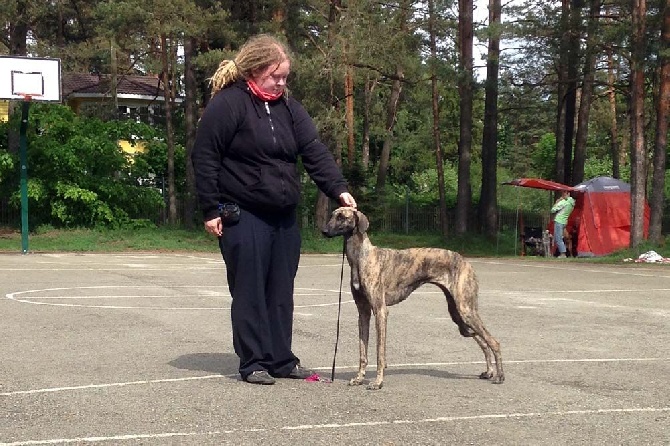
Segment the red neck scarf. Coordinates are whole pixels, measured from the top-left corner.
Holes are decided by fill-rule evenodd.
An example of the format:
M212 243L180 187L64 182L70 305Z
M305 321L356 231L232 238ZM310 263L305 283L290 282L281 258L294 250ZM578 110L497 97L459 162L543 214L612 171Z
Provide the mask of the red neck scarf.
M247 80L247 84L251 90L253 94L259 98L264 101L273 101L280 98L284 92L274 93L268 93L261 90L260 88L252 79Z

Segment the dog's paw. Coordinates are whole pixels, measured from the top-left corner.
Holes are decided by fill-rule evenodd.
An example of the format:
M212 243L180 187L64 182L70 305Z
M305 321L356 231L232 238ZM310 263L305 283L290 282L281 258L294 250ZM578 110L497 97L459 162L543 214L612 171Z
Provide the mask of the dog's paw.
M363 378L355 377L350 380L348 384L350 386L357 386L363 384Z
M504 375L499 375L495 377L492 382L495 384L501 384L503 383L505 379Z
M367 391L368 390L380 390L383 386L383 382L378 382L374 381L370 383L366 386Z
M479 375L480 380L481 379L491 379L493 376L493 372L487 371L483 372Z

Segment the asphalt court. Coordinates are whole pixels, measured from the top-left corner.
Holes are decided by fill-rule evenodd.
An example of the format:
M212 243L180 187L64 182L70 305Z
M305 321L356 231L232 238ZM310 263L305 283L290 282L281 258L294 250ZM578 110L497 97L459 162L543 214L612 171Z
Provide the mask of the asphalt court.
M216 445L368 445L437 444L556 445L593 444L670 445L670 269L662 265L628 264L613 265L530 258L506 259L471 258L480 281L479 311L489 331L501 342L506 381L501 386L476 378L484 369L482 353L473 340L461 338L448 315L445 300L436 287L424 285L405 302L390 308L387 351L388 369L380 392L346 385L358 366L356 311L348 291L348 266L346 270L334 383L281 380L274 386L255 386L239 381L231 337L229 314L231 299L225 283L225 270L219 254L139 254L0 254L0 445L81 444ZM303 255L296 282L293 349L306 366L316 369L323 378L330 378L337 328L341 257L336 255ZM376 356L372 329L368 377L374 376Z

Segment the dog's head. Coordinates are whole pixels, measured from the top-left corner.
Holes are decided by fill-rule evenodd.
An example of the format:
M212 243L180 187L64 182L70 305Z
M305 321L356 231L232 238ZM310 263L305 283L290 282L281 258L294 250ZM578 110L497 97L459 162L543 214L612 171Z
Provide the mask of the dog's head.
M323 234L328 237L333 237L343 235L350 235L357 231L362 234L366 232L369 226L369 222L367 218L362 212L350 207L340 207L333 211L329 220L323 230Z

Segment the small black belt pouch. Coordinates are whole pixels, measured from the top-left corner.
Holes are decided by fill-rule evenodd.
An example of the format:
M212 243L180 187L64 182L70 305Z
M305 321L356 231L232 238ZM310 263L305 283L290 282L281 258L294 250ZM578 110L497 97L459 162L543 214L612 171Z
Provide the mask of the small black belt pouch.
M224 203L219 205L219 214L221 218L223 226L231 226L239 222L240 216L240 209L238 205L234 203Z

